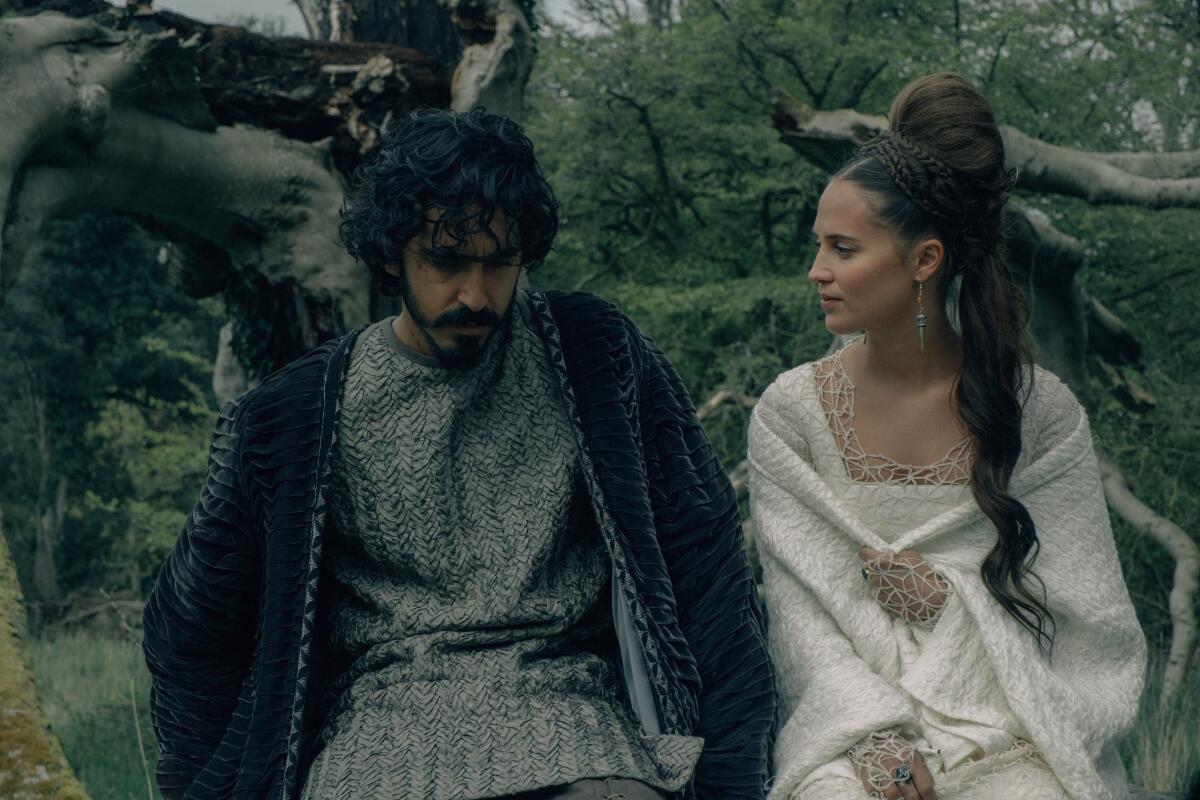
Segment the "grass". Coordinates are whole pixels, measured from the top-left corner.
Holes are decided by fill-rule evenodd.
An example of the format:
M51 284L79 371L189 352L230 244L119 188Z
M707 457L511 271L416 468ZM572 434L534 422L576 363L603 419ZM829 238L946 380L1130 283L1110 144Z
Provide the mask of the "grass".
M1141 706L1133 730L1123 743L1122 754L1131 783L1150 790L1169 792L1185 791L1200 778L1200 669L1194 665L1183 685L1166 705L1160 707L1159 700L1165 656L1159 651L1153 653Z
M154 800L159 796L148 784L158 754L149 723L148 705L149 677L138 645L127 638L89 633L69 633L34 639L32 653L39 697L52 727L59 737L69 762L94 800Z

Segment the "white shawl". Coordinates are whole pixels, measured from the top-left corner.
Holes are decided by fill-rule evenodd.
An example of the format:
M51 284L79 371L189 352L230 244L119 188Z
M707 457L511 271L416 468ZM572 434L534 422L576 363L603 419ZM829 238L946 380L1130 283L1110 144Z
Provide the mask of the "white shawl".
M765 392L750 422L748 447L751 499L769 619L769 641L778 676L782 716L775 757L777 771L770 800L788 799L814 770L844 755L847 749L874 730L918 724L914 700L952 719L980 719L972 706L972 657L990 662L1006 702L1073 800L1105 800L1128 797L1117 744L1134 719L1144 679L1145 642L1125 586L1116 553L1086 415L1080 411L1075 429L1014 475L1009 490L1027 506L1042 546L1033 570L1044 582L1057 629L1050 661L1041 654L1032 635L1003 610L983 584L978 568L997 539L995 529L971 497L889 543L857 521L810 465L797 432L805 429L793 394L798 381L813 381L809 364L784 375ZM860 578L859 545L889 551L913 548L954 586L964 612L942 616L915 663L903 667L891 619Z

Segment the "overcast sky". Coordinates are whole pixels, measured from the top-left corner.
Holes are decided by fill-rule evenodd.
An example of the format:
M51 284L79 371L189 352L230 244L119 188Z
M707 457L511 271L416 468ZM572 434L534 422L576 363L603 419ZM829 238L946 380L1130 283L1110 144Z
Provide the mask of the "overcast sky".
M306 35L303 20L295 5L289 0L154 0L153 6L160 9L174 11L204 22L217 22L226 20L235 15L283 18L285 30L288 34L301 36Z
M153 4L156 8L174 11L204 22L221 22L238 15L276 18L283 20L285 33L304 37L306 33L302 17L291 0L154 0ZM569 0L546 0L540 5L556 18L560 17L556 10L566 8Z

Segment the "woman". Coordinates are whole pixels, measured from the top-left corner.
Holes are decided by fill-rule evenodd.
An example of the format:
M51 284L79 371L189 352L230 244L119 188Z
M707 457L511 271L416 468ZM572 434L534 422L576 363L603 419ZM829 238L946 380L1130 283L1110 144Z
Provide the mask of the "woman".
M1004 170L1004 147L988 102L961 77L943 72L910 83L892 103L889 131L866 146L827 184L814 225L819 247L808 278L818 286L829 332L842 335L864 332L835 354L786 372L763 393L750 424L751 506L757 530L782 708L772 800L859 800L864 797L955 800L1095 800L1127 796L1117 743L1133 719L1143 681L1146 648L1117 561L1086 416L1069 390L1052 374L1029 363L1022 342L1026 313L1000 253L1001 212L1014 176Z

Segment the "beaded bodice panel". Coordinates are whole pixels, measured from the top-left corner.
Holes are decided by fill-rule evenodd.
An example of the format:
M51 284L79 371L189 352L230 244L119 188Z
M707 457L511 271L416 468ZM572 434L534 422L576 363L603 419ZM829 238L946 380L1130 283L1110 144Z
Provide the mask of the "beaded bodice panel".
M846 372L842 360L842 349L814 364L814 374L823 408L831 431L841 453L847 475L851 480L864 483L916 485L967 485L970 479L971 457L971 443L969 437L964 437L955 444L937 461L928 465L902 464L882 454L867 452L861 443L853 425L855 415L854 406L855 387Z

